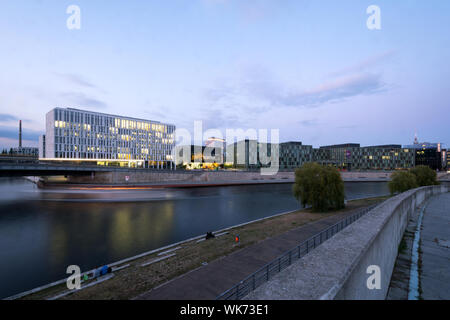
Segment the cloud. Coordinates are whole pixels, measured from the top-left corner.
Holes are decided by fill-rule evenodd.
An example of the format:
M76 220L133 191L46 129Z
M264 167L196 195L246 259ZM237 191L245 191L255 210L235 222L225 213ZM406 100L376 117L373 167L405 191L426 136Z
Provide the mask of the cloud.
M0 122L6 122L17 121L22 120L22 122L33 122L33 120L25 119L20 118L11 114L0 114Z
M17 121L19 120L16 116L9 114L0 114L0 121L3 122L13 121Z
M0 129L0 138L13 139L17 139L18 141L19 133L19 129L17 125L17 127L5 126L1 126ZM39 136L43 134L43 132L31 130L24 128L22 130L22 140L38 141L39 137Z
M302 120L297 122L298 124L299 125L305 127L311 127L318 126L319 124L317 119L312 119L308 120Z
M100 100L90 97L83 93L79 92L72 92L68 93L62 93L61 96L63 98L68 102L72 102L66 104L74 104L81 108L89 108L104 109L108 106L107 105L106 103Z
M396 54L396 50L389 50L370 57L364 60L349 67L347 67L331 73L330 75L334 77L337 76L342 76L342 75L358 73L365 72L369 69L391 58Z
M333 103L342 101L344 99L354 97L361 95L368 95L386 91L386 86L379 74L356 74L350 76L342 77L322 84L314 88L305 91L293 92L283 95L279 95L275 102L277 105L298 107L318 107L326 103Z
M97 86L88 81L80 75L68 73L58 73L54 72L55 75L64 79L67 81L77 85L80 86L88 88L97 88Z
M339 126L336 128L341 129L355 129L359 127L356 125L345 125L343 126Z
M218 109L214 109L204 110L202 118L204 130L211 129L239 128L244 128L247 126L247 122L245 118L237 113L230 110L232 109L222 109L216 108Z
M331 79L317 86L308 89L290 88L289 85L277 80L275 76L263 67L252 67L241 72L241 76L233 80L222 80L217 82L216 85L206 90L204 94L207 104L211 106L222 107L228 105L241 105L240 112L262 112L281 107L308 108L316 108L328 103L335 103L350 98L362 95L367 95L379 93L387 90L387 85L381 80L381 74L371 73L358 73Z

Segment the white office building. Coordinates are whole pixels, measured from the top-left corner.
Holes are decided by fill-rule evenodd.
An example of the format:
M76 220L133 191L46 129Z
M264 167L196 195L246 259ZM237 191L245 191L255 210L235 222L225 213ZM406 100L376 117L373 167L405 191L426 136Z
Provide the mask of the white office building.
M173 169L172 153L175 143L175 126L154 121L67 108L55 108L46 114L46 135L40 142L40 152L41 160L52 161L66 161L88 163L94 162L98 165L111 166L157 168Z

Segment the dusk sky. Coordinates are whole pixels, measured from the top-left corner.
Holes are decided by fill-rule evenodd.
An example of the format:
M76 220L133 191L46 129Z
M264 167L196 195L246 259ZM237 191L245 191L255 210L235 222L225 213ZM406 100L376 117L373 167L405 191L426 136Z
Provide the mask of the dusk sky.
M38 136L45 131L45 114L55 107L69 107L173 123L178 127L192 129L194 120L203 120L205 128L231 128L280 129L280 141L297 141L316 146L352 142L364 145L397 144L411 144L416 130L421 141L449 143L450 64L449 25L450 1L318 0L184 0L151 1L133 0L124 1L80 0L1 0L0 12L0 148L18 146L18 120L23 119L25 146L38 146ZM66 25L68 5L78 5L81 10L81 30L69 30ZM369 30L365 24L369 16L365 11L372 4L381 8L381 30Z

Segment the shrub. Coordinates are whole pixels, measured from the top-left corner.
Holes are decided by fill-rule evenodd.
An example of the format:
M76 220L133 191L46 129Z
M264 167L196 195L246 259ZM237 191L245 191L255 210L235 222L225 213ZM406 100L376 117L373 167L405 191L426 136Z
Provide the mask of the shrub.
M307 205L311 205L314 212L326 212L330 210L338 210L345 207L344 199L345 200L344 184L340 174L336 168L328 166L322 166L316 163L307 163L301 168L296 170L295 175L295 182L293 188L294 195L301 203L304 207Z
M411 173L415 175L416 176L416 180L419 187L423 186L438 185L439 183L437 180L437 174L434 170L427 166L420 165L412 169L411 168Z
M417 181L415 175L408 171L400 171L402 172L397 172L393 173L391 177L391 181L388 184L391 194L397 193L402 193L408 190L413 189L418 187Z

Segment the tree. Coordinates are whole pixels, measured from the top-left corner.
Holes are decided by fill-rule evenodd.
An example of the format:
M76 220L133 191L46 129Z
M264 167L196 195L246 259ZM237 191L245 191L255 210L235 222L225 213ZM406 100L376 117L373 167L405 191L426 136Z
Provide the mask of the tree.
M402 193L408 190L413 189L418 187L416 176L412 173L408 171L400 171L402 172L397 172L393 173L391 177L391 181L389 181L388 186L391 193L392 194L399 192L397 193Z
M439 183L437 180L437 174L434 170L427 166L421 165L411 169L411 173L415 175L418 186L425 186L438 185Z
M330 210L338 210L345 207L345 197L344 184L340 174L336 168L328 166L323 166L316 163L307 163L301 168L296 170L295 175L295 182L293 188L294 196L300 201L303 206L311 205L314 212L326 212Z

